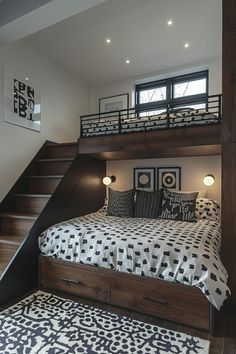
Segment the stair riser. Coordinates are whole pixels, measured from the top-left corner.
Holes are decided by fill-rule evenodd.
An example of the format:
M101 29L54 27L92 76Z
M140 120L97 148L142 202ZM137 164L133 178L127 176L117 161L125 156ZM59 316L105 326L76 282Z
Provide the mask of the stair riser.
M1 217L0 220L1 233L17 235L27 236L32 226L35 221L34 220L30 220L20 219L15 218Z
M16 197L15 200L15 211L22 213L37 214L39 214L42 210L46 204L48 202L49 198L43 197Z
M51 146L47 148L47 157L50 158L65 158L76 157L77 153L77 145L65 146L61 145L63 146Z
M61 178L31 178L33 179L29 179L28 187L28 191L29 193L38 194L51 194L53 193L60 182L61 180Z
M65 173L68 169L71 163L71 161L66 161L54 162L50 161L48 162L38 162L38 171L39 175L64 175Z
M19 246L10 245L0 244L0 257L1 263L7 263L11 260Z

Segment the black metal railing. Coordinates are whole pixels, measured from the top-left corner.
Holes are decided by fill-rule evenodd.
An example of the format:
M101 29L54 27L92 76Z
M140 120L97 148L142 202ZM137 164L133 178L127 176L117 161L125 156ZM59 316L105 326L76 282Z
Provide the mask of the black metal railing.
M137 132L178 128L218 124L221 123L222 109L222 97L221 93L216 95L212 95L201 99L197 98L178 100L178 103L174 102L164 103L159 103L150 107L145 105L145 109L142 107L138 107L109 112L102 112L94 114L84 115L80 117L80 125L81 137L89 137L116 134L125 134L133 132Z

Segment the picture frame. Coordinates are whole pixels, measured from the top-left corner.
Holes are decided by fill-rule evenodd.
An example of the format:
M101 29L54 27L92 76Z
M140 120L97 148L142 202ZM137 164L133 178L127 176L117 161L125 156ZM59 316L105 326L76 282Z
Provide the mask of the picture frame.
M128 109L129 107L129 94L127 93L123 93L125 94L114 95L116 96L110 96L102 98L99 99L99 113L108 113L114 111L118 111L124 109Z
M146 191L151 192L155 191L155 180L156 182L155 173L155 168L153 167L144 167L142 168L134 168L133 173L134 188L138 190Z
M41 131L41 105L40 88L38 84L32 80L30 76L26 74L20 73L15 69L11 67L4 63L4 121L9 123L39 132Z
M157 189L165 188L169 189L173 191L177 191L181 190L181 167L158 167L157 170Z

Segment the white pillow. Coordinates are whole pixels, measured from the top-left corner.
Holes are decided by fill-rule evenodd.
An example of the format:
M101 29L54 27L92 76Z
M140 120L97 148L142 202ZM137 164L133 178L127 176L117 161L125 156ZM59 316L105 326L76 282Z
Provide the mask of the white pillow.
M220 207L219 202L211 199L205 198L197 198L196 203L195 212L196 218L201 219L205 219L215 221L219 221L220 217Z
M175 193L191 193L198 192L198 198L206 198L206 190L202 190L198 191L194 190L196 191L175 191Z
M103 207L98 210L98 213L101 214L105 214L106 216L108 205L108 197L106 197L104 203Z

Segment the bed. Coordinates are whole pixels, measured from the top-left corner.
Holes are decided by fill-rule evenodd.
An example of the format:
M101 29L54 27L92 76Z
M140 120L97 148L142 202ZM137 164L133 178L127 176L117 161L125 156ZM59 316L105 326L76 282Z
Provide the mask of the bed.
M207 220L199 220L195 223L158 219L122 218L107 216L102 212L98 212L53 225L39 237L39 244L41 252L41 285L51 287L54 283L54 288L74 293L75 289L77 294L148 313L207 330L212 330L212 319L213 307L219 310L222 306L224 301L229 295L229 290L227 286L227 273L219 257L220 243L220 226L218 222ZM59 280L55 281L55 273Z

